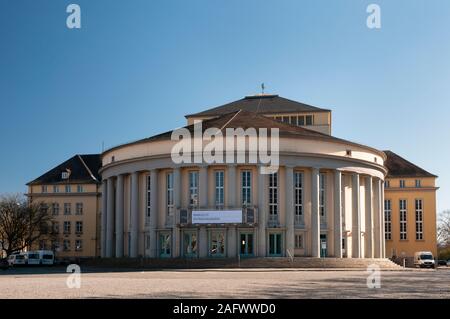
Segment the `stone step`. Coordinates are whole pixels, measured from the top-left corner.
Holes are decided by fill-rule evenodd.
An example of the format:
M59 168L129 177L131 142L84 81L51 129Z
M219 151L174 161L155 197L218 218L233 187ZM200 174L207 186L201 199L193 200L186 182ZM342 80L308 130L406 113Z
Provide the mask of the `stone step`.
M127 258L119 259L94 259L84 260L81 264L89 266L126 268L136 268L157 269L161 268L172 269L187 269L230 268L353 268L366 269L370 265L375 265L383 269L402 269L402 267L387 259L359 259L345 258L341 259L335 258L326 258L296 257L292 259L284 257L268 257L260 258L241 258L239 262L236 258L204 258L186 259L182 258L166 259L148 259L150 258L132 259Z

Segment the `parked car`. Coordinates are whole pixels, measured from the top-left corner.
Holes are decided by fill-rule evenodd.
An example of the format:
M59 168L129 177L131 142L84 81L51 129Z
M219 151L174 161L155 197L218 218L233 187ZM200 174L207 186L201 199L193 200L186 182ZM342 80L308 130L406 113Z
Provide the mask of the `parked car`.
M10 266L21 265L25 265L25 256L22 254L11 254L8 258L8 262Z
M447 261L445 260L438 260L438 266L447 266Z
M450 266L450 259L448 260L447 261L447 266Z
M5 270L7 270L9 267L9 263L7 259L6 258L2 258L1 260L0 258L0 269Z
M427 251L419 251L421 252L416 252L414 255L414 265L417 267L423 268L424 267L435 268L435 261L433 256L431 252Z

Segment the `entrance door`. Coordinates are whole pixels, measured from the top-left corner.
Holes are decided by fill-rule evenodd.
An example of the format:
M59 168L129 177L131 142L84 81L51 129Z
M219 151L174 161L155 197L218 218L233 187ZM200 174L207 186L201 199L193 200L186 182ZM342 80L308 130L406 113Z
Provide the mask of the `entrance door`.
M210 252L210 256L215 257L221 257L225 256L225 233L222 231L213 231L211 233Z
M160 257L170 257L171 255L171 238L170 233L164 233L160 234L160 239L159 243L160 249Z
M269 256L281 256L282 254L282 234L280 233L271 233L273 234L269 234Z
M320 237L320 257L323 258L327 256L327 239L326 234L321 234Z
M251 233L241 233L240 238L240 255L243 256L253 256L254 252L253 251L254 244L253 246L253 234Z
M195 232L187 232L185 233L184 234L183 243L184 247L183 251L185 257L197 257L197 233Z

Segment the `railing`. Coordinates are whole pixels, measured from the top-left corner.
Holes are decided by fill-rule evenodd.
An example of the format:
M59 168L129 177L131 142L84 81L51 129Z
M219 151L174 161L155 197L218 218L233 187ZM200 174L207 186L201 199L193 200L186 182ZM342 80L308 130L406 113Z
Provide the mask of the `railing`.
M288 257L291 263L294 261L294 256L290 249L286 249L286 254Z

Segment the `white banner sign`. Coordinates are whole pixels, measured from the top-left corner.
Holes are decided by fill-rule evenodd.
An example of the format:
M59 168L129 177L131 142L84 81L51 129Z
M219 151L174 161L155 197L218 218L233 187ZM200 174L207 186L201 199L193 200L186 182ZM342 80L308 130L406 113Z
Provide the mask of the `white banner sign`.
M242 210L225 210L205 211L194 210L192 213L192 224L215 224L238 223L242 223Z

